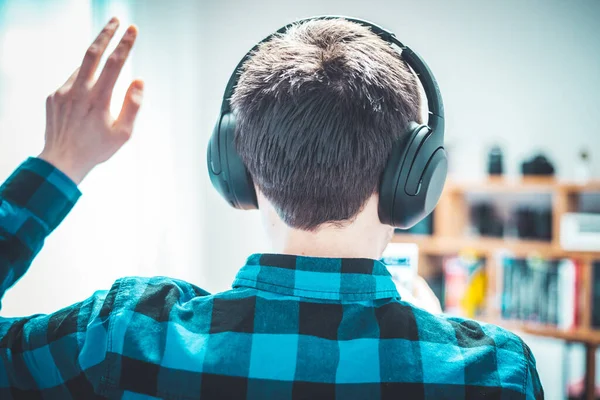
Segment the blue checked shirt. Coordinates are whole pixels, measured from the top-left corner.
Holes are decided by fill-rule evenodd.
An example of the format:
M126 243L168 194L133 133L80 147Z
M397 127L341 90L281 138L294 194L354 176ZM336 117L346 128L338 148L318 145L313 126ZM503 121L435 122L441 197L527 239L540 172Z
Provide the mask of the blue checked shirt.
M363 259L332 259L263 254L250 256L233 283L233 290L213 295L189 283L164 277L118 279L109 291L97 291L92 297L49 315L37 315L21 318L0 318L0 399L87 399L98 398L125 399L271 399L543 399L543 394L532 353L520 338L496 326L457 318L434 316L400 299L386 267L378 261ZM73 182L46 162L32 158L23 163L0 189L0 296L24 274L47 236L69 212L80 194Z

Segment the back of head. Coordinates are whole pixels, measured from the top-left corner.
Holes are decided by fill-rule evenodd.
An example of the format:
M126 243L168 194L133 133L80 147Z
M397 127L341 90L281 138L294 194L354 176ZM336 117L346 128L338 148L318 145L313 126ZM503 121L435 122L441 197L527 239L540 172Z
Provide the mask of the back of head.
M342 19L306 21L262 44L245 64L231 102L237 121L236 146L257 187L273 205L284 222L293 229L314 230L324 223L342 224L356 216L370 197L377 193L382 173L394 142L404 136L409 121L419 121L420 94L417 78L396 51L367 27Z

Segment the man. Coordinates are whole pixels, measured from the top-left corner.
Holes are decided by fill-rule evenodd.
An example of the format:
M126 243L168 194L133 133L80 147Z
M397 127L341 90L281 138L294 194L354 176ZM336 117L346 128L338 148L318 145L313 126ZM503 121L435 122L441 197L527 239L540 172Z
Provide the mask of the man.
M419 117L419 93L416 78L388 45L366 28L342 19L305 22L263 44L246 64L232 101L239 123L236 146L256 185L258 201L278 254L251 255L233 282L233 290L213 295L189 283L167 278L122 278L108 291L97 292L90 298L50 315L0 320L0 398L187 398L259 399L265 398L414 399L542 399L543 395L532 353L520 338L497 327L466 320L433 315L401 299L385 266L378 261L394 230L378 220L378 181L400 128ZM76 186L98 164L109 159L130 137L142 96L143 82L132 82L119 117L113 122L108 111L113 86L137 34L135 27L130 27L95 83L94 71L119 23L113 18L90 47L81 66L47 102L46 146L40 155L23 163L0 189L0 277L2 294L24 274L47 235L63 220L80 195Z

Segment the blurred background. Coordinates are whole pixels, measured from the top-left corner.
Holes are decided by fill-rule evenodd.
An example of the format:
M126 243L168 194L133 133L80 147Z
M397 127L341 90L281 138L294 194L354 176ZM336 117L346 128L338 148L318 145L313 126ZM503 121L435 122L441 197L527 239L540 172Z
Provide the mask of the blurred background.
M224 86L237 62L257 42L276 29L296 19L319 14L347 15L370 20L390 29L425 58L438 79L446 105L446 140L450 155L450 179L441 202L434 215L409 232L399 232L394 241L417 243L419 271L430 282L448 312L496 322L521 333L535 354L547 398L552 399L594 397L596 347L600 342L600 272L594 274L600 254L600 0L422 1L276 0L171 0L0 0L0 179L4 180L26 157L38 155L43 146L46 96L60 86L79 64L86 49L104 23L114 14L121 19L121 34L130 22L139 26L140 35L115 91L112 108L117 113L130 80L141 76L146 82L144 103L131 142L109 162L91 173L81 186L83 196L74 211L54 233L28 273L3 299L2 316L50 312L90 296L96 289L108 289L117 278L127 275L164 275L184 279L212 292L227 290L248 254L269 249L257 213L234 211L211 189L206 171L205 148L217 116Z

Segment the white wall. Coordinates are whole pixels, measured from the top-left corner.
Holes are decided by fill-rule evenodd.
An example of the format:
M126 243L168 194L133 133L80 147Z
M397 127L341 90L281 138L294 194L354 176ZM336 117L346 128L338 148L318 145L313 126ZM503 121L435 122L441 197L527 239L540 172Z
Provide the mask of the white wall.
M45 115L44 111L45 97L61 85L80 62L86 49L102 26L113 15L120 17L122 25L116 36L120 38L128 24L135 22L142 32L116 86L111 107L114 116L118 113L129 82L137 75L147 81L144 99L132 140L107 163L94 170L80 186L83 196L68 218L52 235L24 278L7 293L2 302L2 316L9 316L53 311L89 297L95 290L108 289L118 277L137 275L167 275L203 284L201 255L204 230L202 219L202 191L208 188L198 182L205 173L204 138L198 129L201 65L199 57L198 10L194 2L184 2L177 8L164 2L134 3L123 0L57 0L50 3L40 0L0 0L0 177L3 181L25 157L38 155L43 145Z

